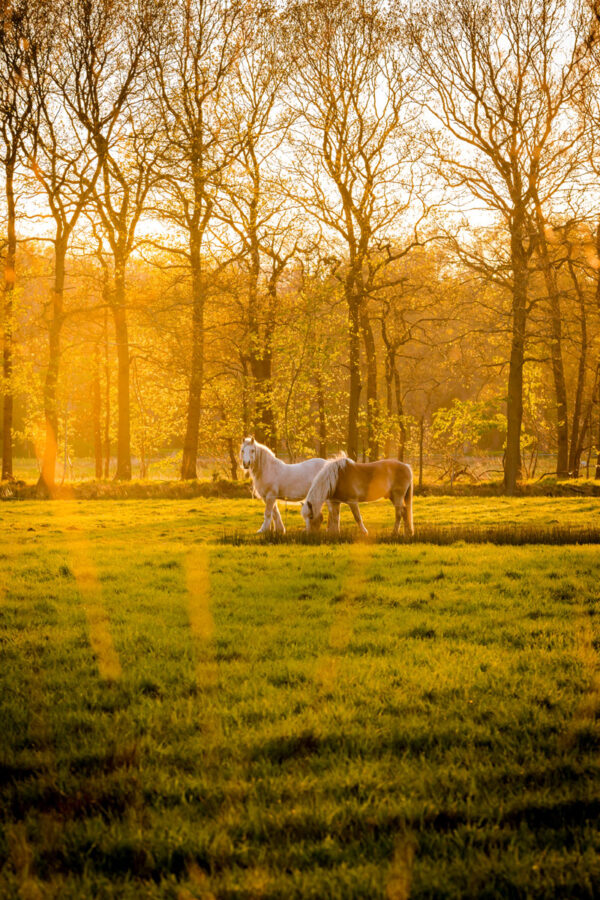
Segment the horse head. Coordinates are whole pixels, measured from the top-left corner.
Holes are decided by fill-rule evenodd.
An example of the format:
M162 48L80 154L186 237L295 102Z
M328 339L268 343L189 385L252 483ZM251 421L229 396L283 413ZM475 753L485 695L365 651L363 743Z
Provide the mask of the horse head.
M320 509L317 513L311 501L305 500L301 509L301 513L305 522L307 532L318 532L323 521L323 515Z
M254 436L244 438L240 450L240 457L241 465L247 474L252 468L256 460L257 454L257 448Z

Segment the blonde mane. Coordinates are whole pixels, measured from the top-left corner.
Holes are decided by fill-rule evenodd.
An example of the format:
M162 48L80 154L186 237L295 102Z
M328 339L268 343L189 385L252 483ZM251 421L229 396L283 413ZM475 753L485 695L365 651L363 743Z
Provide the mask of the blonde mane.
M313 508L320 510L324 502L330 498L335 492L341 470L348 464L348 458L344 454L329 460L317 475L313 481L306 497L306 503L312 504Z

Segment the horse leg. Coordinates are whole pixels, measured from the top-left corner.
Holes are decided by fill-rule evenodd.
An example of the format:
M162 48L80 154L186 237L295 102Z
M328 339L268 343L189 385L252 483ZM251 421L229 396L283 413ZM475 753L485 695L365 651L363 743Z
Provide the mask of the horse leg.
M359 504L356 502L349 502L348 505L351 511L356 523L361 531L363 535L368 535L368 531L365 526L360 512Z
M398 536L401 522L403 518L405 522L405 531L408 537L410 533L406 527L406 513L404 499L403 495L395 491L390 497L391 500L395 508L395 522L393 530L393 535L394 537Z
M405 501L402 506L401 513L404 524L404 528L405 536L409 537L414 535L414 529L412 526L409 507Z
M269 531L273 517L273 510L276 503L276 495L267 495L265 502L265 509L263 525L258 529L258 533L264 533Z
M284 534L286 531L280 512L276 501L273 508L273 515L275 530Z
M404 497L404 504L402 510L402 514L404 521L404 527L406 536L414 536L413 511L413 500L414 488L412 478L409 487Z
M329 511L328 522L328 532L331 533L339 534L340 530L340 503L336 501L327 501L328 511Z

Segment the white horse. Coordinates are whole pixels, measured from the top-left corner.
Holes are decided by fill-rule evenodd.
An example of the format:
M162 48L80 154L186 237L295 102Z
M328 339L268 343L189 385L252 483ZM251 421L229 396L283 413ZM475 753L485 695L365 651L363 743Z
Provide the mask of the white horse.
M401 518L403 519L406 536L414 535L413 518L413 476L411 467L407 464L396 460L389 459L366 463L358 463L344 457L328 461L315 478L308 492L301 511L308 532L318 531L323 520L321 509L325 502L336 502L339 510L339 502L353 503L376 500L383 497L389 498L395 507L396 515L393 535L398 535ZM339 522L332 522L330 514L329 531L339 530Z
M240 449L241 463L245 471L250 473L255 493L265 502L264 521L257 533L268 532L273 522L276 530L285 533L285 528L277 504L277 500L301 501L305 498L315 477L328 462L322 458L314 458L293 464L288 464L278 459L268 447L256 441L253 436L244 439ZM329 527L339 527L339 503L335 501L328 501L329 513ZM358 525L365 534L366 532L357 503L349 502L349 506Z

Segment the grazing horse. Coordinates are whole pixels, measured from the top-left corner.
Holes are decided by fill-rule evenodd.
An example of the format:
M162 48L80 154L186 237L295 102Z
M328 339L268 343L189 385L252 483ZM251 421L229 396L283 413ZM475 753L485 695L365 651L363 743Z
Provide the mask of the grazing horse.
M395 506L396 516L393 534L398 535L401 517L404 521L404 529L407 536L414 534L412 509L413 495L413 476L411 466L396 460L389 459L368 463L357 463L345 457L329 460L318 473L309 490L301 511L306 524L306 531L318 531L323 520L323 516L321 511L323 503L329 501L337 504L338 511L340 502L352 503L376 500L383 497L389 498ZM339 530L339 517L335 526L330 521L329 530Z
M250 472L255 493L265 502L264 521L257 533L268 532L273 522L276 531L286 532L277 504L277 499L300 501L305 498L315 477L328 461L322 458L315 458L293 464L287 464L277 458L270 449L253 438L244 438L240 450L240 460L245 471ZM339 504L334 501L327 501L329 509L329 528L339 528ZM357 503L350 501L349 505L359 527L366 533Z

